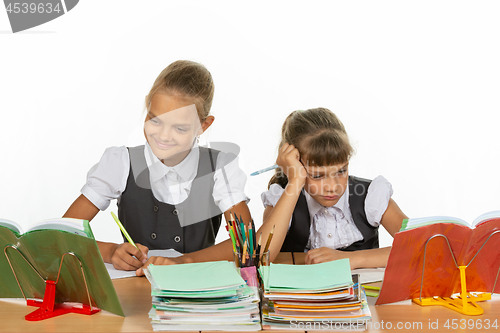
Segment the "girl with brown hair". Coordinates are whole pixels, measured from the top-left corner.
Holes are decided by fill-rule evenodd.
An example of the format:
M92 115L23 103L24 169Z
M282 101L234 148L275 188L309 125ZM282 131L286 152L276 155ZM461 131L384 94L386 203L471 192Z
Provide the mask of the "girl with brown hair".
M317 263L349 257L352 268L369 267L385 267L391 247L379 248L378 227L382 224L392 236L400 229L403 218L407 218L391 198L392 192L391 184L381 175L370 181L352 176L348 172L349 160L354 152L342 123L333 112L324 108L317 108L303 111L294 111L286 119L282 128L282 135L277 163L280 168L270 181L268 190L261 195L265 207L262 231L266 231L275 226L271 249L272 259L279 251L296 252L307 252L306 263Z
M144 125L145 144L137 147L113 147L106 149L100 161L89 172L82 193L63 216L91 220L101 210L105 210L113 199L117 199L119 218L138 248L128 243L125 238L122 244L98 242L103 259L118 269L137 270L136 274L142 274L141 266L151 264L166 264L213 260L232 259L232 246L229 240L212 247L221 223L222 213L229 220L229 211L243 217L245 221L250 221L250 213L247 206L248 197L243 193L247 175L239 168L235 154L198 146L198 137L212 125L214 118L210 113L214 92L214 84L210 72L201 64L190 61L176 61L164 69L158 76L145 100L147 114ZM180 258L145 257L149 249L173 249L186 254Z

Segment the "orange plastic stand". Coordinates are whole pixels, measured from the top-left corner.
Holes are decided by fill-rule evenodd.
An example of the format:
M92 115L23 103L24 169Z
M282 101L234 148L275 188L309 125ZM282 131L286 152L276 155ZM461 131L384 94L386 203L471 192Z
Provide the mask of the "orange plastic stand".
M40 308L25 316L25 319L29 321L38 321L69 313L74 313L90 315L98 312L101 310L96 307L91 307L88 305L82 304L78 306L62 303L55 303L56 282L50 280L46 280L46 286L43 301L30 299L27 300L27 305L39 307Z

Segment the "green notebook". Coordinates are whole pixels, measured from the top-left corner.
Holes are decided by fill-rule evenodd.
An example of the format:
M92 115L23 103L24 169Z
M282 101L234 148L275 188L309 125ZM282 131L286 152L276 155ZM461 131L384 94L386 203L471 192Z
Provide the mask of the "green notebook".
M352 280L349 259L342 259L331 261L318 264L306 265L300 265L272 264L269 266L261 266L261 270L266 290L277 291L299 291L328 290L352 286Z
M43 279L56 281L62 257L66 252L72 252L82 262L87 284L92 301L92 305L118 315L124 315L115 290L105 266L91 230L89 221L63 218L42 221L24 232L18 224L11 221L0 219L0 247L4 253L0 254L0 298L22 298L23 296L7 258L8 256L26 297L42 299L45 291L45 283L37 274L30 265L39 272ZM79 262L73 255L65 255L59 279L56 286L56 303L73 302L88 304L88 297ZM9 246L16 246L17 251Z
M246 284L236 270L233 263L226 261L217 261L215 262L208 262L194 263L179 265L172 265L162 266L150 265L148 269L157 288L163 291L176 291L181 292L192 291L197 293L205 291L208 292L212 291L231 290Z

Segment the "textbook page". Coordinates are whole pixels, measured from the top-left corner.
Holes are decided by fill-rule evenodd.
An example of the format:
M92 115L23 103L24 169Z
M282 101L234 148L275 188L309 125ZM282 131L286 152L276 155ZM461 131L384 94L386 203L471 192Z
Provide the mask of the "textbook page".
M115 269L111 263L105 263L106 268L109 274L111 279L118 279L123 278L132 277L136 276L134 271L128 271ZM183 255L183 254L173 249L166 249L164 250L152 250L148 251L148 258L154 256L158 256L172 258L178 257Z
M70 218L55 218L41 221L30 227L25 233L38 230L48 230L46 229L64 231L76 234L82 236L86 237L93 238L93 236L88 225L90 223L85 220Z
M5 227L20 235L23 233L22 227L17 223L13 221L5 219L0 219L0 226Z
M406 230L413 229L429 225L441 223L452 223L465 226L469 228L472 226L467 222L458 218L447 216L432 216L430 217L416 218L404 219L402 226L400 231L404 231Z
M500 218L500 211L492 211L481 215L475 219L472 223L473 228L474 227L477 225L492 219L496 218Z
M442 223L453 223L465 226L470 228L474 228L478 225L482 223L496 218L500 218L500 211L491 211L483 214L479 216L471 223L459 218L447 216L434 216L418 218L412 218L403 220L403 223L400 231L403 231L420 227L433 224Z

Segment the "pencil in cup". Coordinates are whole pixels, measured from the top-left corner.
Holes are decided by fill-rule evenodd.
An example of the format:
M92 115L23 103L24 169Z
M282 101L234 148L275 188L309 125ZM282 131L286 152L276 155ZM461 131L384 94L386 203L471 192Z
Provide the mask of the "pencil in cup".
M264 249L264 252L268 252L269 251L269 247L274 233L275 227L274 225L273 228L270 233L267 239L266 245Z
M251 253L248 251L246 246L243 252L233 252L234 256L235 263L239 268L254 266L258 267L263 266L269 266L270 262L270 252L268 251L261 254L257 252Z
M235 263L238 267L245 267L254 266L258 267L261 265L269 265L270 259L268 247L271 240L274 229L274 227L267 242L267 247L261 255L261 244L262 234L260 235L258 245L255 233L255 225L252 219L248 225L245 225L241 217L238 218L235 213L234 215L230 212L231 219L227 223L227 228L233 247L233 252Z
M269 266L270 262L270 254L269 247L274 231L274 226L273 229L270 233L267 240L266 245L261 254L262 234L260 234L258 244L254 244L253 250L249 252L248 239L246 240L243 248L239 251L233 251L235 263L239 267L257 266L257 268L261 266ZM255 237L254 240L255 243Z

